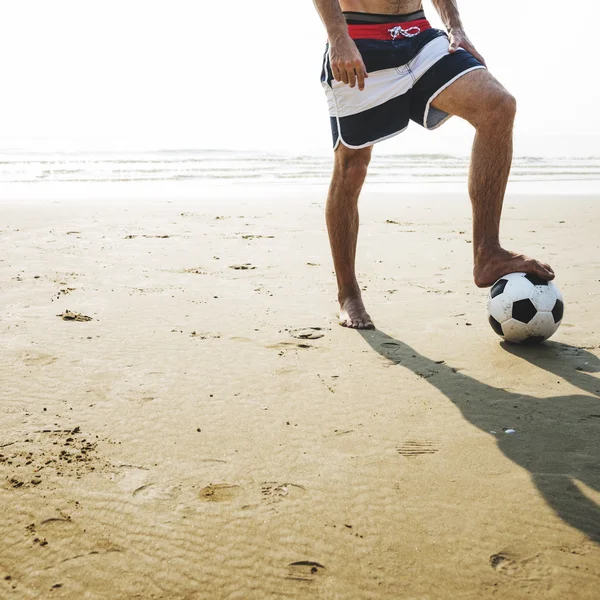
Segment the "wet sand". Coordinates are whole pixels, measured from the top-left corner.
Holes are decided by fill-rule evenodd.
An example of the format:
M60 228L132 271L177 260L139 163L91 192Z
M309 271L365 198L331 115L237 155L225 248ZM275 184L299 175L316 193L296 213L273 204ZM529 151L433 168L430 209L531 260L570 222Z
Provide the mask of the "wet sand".
M285 188L266 195L254 188L242 194L159 200L33 200L0 203L0 412L0 598L222 599L309 598L597 598L600 587L600 282L599 199L592 196L508 196L502 235L507 247L532 254L553 264L566 304L565 320L553 340L538 348L504 347L486 322L485 293L472 285L469 205L464 195L396 194L368 189L362 200L358 266L365 302L378 330L360 333L337 326L334 281L323 217L324 189Z

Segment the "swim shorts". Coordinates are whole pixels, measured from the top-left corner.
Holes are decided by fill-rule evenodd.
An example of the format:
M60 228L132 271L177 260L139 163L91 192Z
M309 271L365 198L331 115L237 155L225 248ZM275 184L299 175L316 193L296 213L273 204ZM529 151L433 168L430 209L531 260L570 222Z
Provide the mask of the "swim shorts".
M446 32L431 27L422 10L406 15L380 15L368 13L344 12L349 32L362 56L369 76L362 91L334 79L332 75L328 45L324 57L321 80L328 102L334 149L341 143L350 148L363 148L398 134L407 128L411 119L427 129L435 129L452 116L431 106L432 101L448 86L463 75L473 70L485 68L476 58L463 49L449 54L449 40Z

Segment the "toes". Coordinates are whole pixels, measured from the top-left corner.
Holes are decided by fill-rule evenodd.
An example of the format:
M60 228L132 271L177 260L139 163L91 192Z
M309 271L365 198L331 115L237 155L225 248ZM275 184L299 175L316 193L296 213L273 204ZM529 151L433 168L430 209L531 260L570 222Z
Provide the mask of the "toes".
M352 319L349 317L344 318L340 318L338 321L340 325L348 328L357 329L375 329L373 322L369 319Z
M359 307L354 307L349 311L347 307L343 306L338 314L338 322L340 326L355 329L374 329L374 326L369 315L367 314L362 305Z
M360 320L358 327L360 329L364 329L366 330L375 328L373 322L369 319L365 319L361 321Z
M554 273L552 269L549 265L535 261L535 273L541 277L545 279L550 280L554 278Z
M546 270L546 276L545 274L546 279L551 280L555 278L555 274L552 271Z
M357 321L353 321L353 320L349 318L339 319L339 324L344 327L351 328L355 329L359 327Z

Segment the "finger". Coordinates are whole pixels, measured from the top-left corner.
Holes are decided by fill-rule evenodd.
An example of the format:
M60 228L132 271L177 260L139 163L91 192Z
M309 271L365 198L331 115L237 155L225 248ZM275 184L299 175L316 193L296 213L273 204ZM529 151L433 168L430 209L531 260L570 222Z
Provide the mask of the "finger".
M340 69L337 65L332 63L331 66L332 75L336 81L341 81Z
M357 75L357 79L359 90L363 90L365 86L365 80L368 76L368 73L366 72L366 68L362 60L357 60L355 64L355 71Z
M473 48L469 50L468 50L472 56L474 56L483 66L487 66L485 61L481 55L475 50Z
M352 69L348 71L348 73L349 87L353 88L355 87L357 78L354 69Z
M355 73L354 66L349 60L345 64L345 69L347 74L349 86L354 87L356 83L356 77Z
M475 51L476 52L472 52L473 56L484 66L487 67L487 65L484 59L479 53Z
M346 68L344 64L343 64L339 66L340 79L343 83L348 84L348 77Z
M364 90L365 84L365 78L366 74L362 68L358 68L356 72L357 74L357 81L359 90Z
M487 66L485 61L484 59L471 44L465 44L465 49L480 62L483 66Z
M453 38L451 38L449 48L449 52L452 53L456 52L460 46L460 42L457 40Z
M339 81L339 70L338 66L337 61L332 58L331 52L331 48L329 48L327 57L328 59L330 69L334 80Z

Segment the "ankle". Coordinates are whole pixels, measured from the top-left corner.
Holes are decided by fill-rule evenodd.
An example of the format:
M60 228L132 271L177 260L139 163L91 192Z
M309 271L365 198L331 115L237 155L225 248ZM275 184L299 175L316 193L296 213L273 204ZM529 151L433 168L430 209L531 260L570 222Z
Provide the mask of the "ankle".
M493 241L485 241L474 245L474 252L475 258L484 258L496 253L502 249L502 248L498 240Z
M361 293L358 284L340 287L338 293L338 300L341 304L349 299L356 298L361 298Z

